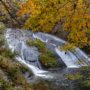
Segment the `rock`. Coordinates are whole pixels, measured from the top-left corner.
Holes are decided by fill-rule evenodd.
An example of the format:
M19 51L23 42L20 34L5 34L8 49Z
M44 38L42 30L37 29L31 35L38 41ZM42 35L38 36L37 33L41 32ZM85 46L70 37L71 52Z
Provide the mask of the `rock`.
M34 61L38 60L39 53L38 52L37 48L35 47L29 47L28 49L24 49L23 52L24 59L27 61L36 62Z

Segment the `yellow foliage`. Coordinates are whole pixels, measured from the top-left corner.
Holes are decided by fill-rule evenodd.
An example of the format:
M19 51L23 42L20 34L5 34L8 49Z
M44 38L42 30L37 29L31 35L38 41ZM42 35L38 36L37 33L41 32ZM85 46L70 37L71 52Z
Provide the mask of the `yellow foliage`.
M83 46L87 44L88 43L88 39L86 34L88 29L89 31L90 29L90 1L82 0L28 0L28 1L21 5L21 7L17 14L18 15L22 15L27 14L31 16L26 20L24 28L28 29L32 29L34 31L39 31L37 30L45 32L51 32L52 30L59 21L63 21L62 27L63 25L64 30L69 30L69 32L70 32L68 37L68 41L75 44L75 45L80 46L80 45Z
M67 43L67 44L62 45L64 46L59 46L58 49L66 51L73 50L75 49L75 47L73 43L71 44Z

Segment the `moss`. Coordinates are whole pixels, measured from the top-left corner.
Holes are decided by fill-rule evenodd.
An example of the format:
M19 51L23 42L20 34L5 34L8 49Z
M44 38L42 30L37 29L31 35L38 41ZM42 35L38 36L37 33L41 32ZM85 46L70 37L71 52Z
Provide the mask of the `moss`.
M51 57L47 54L41 54L39 58L41 63L44 67L49 68L51 67L52 68L59 66L58 65L56 61L53 57Z
M70 74L66 75L66 78L69 80L78 80L82 79L82 75L79 73L75 73L77 74Z
M29 46L33 46L37 47L40 53L39 59L43 67L44 66L46 68L53 68L59 66L57 62L56 57L54 57L53 53L49 50L46 48L45 43L44 43L37 39L33 40L28 40L27 43Z
M45 51L45 47L44 43L37 39L33 40L28 40L27 43L29 46L33 46L37 47L40 52L44 52Z
M82 71L88 71L89 69L89 67L87 66L83 66L79 69Z
M71 51L75 50L75 45L72 43L68 44L70 43L65 44L63 45L58 47L59 50L66 51Z

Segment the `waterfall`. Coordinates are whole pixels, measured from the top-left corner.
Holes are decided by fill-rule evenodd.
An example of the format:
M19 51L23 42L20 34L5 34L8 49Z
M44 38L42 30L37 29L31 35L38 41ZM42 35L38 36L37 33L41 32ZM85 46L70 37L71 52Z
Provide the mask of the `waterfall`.
M49 73L49 71L46 71L42 70L41 64L40 63L38 59L39 55L38 49L35 47L30 47L26 44L26 40L30 39L34 39L36 38L49 45L50 45L49 48L50 46L53 50L52 51L58 55L56 56L59 56L69 69L70 68L78 68L82 66L86 66L90 65L90 58L82 51L78 48L77 48L73 51L67 51L67 52L59 50L59 49L56 47L61 46L66 43L65 41L52 35L47 34L39 32L37 33L32 33L31 31L23 30L18 30L7 29L5 34L6 40L7 43L9 47L12 51L12 52L17 51L19 54L19 56L15 58L19 61L19 62L25 65L32 71L34 75L42 77L48 77L48 76L52 77L46 73Z
M25 43L24 41L26 36L21 37L23 38L19 37L15 37L17 36L17 31L19 30L15 31L13 30L11 29L7 29L6 33L5 34L6 42L11 50L12 50L12 52L16 51L20 54L16 57L16 60L20 62L22 64L28 67L32 72L35 76L47 78L54 78L52 76L48 74L48 71L42 70L41 71L41 66L38 60L38 55L39 55L37 51L34 51L35 48L33 47L29 48ZM31 54L31 60L33 61L27 61L27 57ZM32 52L30 52L26 53L25 50L30 51ZM32 55L33 53L37 55L35 56L34 54L34 58ZM25 52L26 54L28 56L25 56ZM34 61L32 60L37 59ZM20 34L22 34L21 31ZM12 32L14 31L14 33ZM34 64L35 63L37 64Z
M40 33L36 33L35 35L35 39L36 38L42 41L43 42L51 44L55 47L54 49L55 51L62 60L66 65L68 68L78 68L82 66L86 66L90 65L90 59L83 51L76 47L77 48L73 51L67 51L67 52L60 50L56 47L61 46L66 43L68 42L65 42L65 41L54 36L48 34L42 33L38 32Z

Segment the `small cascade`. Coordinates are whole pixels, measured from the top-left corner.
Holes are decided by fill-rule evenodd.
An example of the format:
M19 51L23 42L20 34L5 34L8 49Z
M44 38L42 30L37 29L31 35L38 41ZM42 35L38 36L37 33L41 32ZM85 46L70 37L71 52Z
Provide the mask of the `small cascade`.
M15 51L19 53L19 54L16 58L20 63L26 66L32 71L35 76L37 76L46 78L50 77L48 78L53 78L51 76L47 74L49 72L47 71L41 70L41 66L38 60L39 51L38 53L37 48L33 47L30 47L26 45L24 41L25 41L26 37L27 36L22 35L23 36L22 39L20 35L23 33L21 31L20 34L18 30L16 31L15 31L11 29L7 29L6 33L5 34L6 40L9 47L12 51L13 53ZM17 33L19 35L17 38Z
M73 51L67 51L67 52L59 50L59 49L56 47L61 46L66 43L65 41L54 36L48 34L42 33L38 32L40 33L36 33L34 37L42 41L43 42L51 44L55 47L54 48L55 51L62 60L66 65L68 68L78 68L82 66L86 66L90 65L90 58L82 51L78 48L77 48Z
M32 40L36 38L40 40L48 45L49 45L49 46L53 52L57 54L58 57L59 55L59 57L65 64L68 68L78 68L82 66L86 66L90 65L90 58L82 51L78 48L77 48L73 51L67 51L67 52L59 50L59 49L56 47L61 46L66 43L65 41L56 37L52 35L47 34L39 32L37 33L32 33L31 31L23 30L17 30L7 29L6 33L5 34L6 40L9 47L10 49L11 47L12 52L16 51L20 54L19 55L17 59L18 61L27 66L31 69L34 74L38 76L42 76L43 75L41 74L46 75L44 74L49 72L42 70L41 64L40 63L38 59L39 55L38 49L37 48L33 46L34 47L30 47L26 44L26 40L31 39L32 39Z

